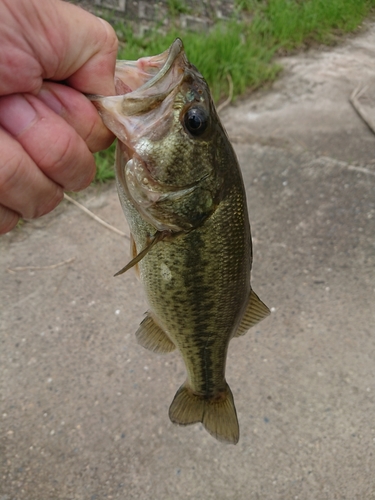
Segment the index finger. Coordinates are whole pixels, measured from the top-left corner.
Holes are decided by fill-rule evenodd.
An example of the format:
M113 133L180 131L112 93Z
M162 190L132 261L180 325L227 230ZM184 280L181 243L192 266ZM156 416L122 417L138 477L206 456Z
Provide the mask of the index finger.
M0 95L25 92L38 93L44 80L67 81L73 87L82 92L106 95L115 95L114 72L118 44L115 32L107 22L72 4L59 0L3 0L0 4L0 11L4 32L1 37L2 45L0 56L0 73L4 73L0 86Z

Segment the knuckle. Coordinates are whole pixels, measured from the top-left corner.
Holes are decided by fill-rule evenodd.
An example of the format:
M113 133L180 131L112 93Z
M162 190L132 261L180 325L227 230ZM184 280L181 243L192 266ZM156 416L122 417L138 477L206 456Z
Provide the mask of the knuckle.
M43 176L37 167L27 155L19 143L13 141L8 147L4 147L2 151L2 158L0 164L0 231L2 234L9 231L17 223L19 215L25 218L30 219L38 217L50 211L61 201L63 194L60 187Z
M1 196L10 191L15 187L19 180L20 175L22 175L23 167L23 159L17 146L12 152L4 150L2 160L0 163L0 196Z
M46 167L59 169L62 167L64 167L66 162L69 162L69 157L71 152L74 147L72 135L67 133L61 134L57 133L52 136L50 136L50 140L48 144L45 148L41 148L40 152L40 156L36 158L36 162L43 167L47 168Z
M89 150L93 153L106 149L113 143L114 137L112 133L104 126L102 122L95 121L93 120L90 125L85 134L83 138Z
M35 218L45 215L50 212L59 205L63 198L63 191L57 186L55 186L55 189L48 198L46 198L45 202L38 207L37 213L32 217Z
M113 53L117 54L118 48L118 40L115 32L111 25L106 21L105 20L101 20L103 23L105 27L104 35L105 35L104 45L107 49L108 54L109 53Z
M76 190L86 186L90 181L92 175L93 165L93 158L87 146L81 137L73 131L70 133L58 134L54 137L54 141L42 154L38 159L37 163L46 175L51 179L58 183L66 190Z
M1 206L0 207L0 234L4 234L12 230L17 224L19 220L19 215L16 213Z
M97 122L93 120L94 121L90 121L89 127L86 132L83 138L83 139L87 145L91 152L95 152L96 146L98 142L99 137L100 133L99 134Z
M74 153L77 149L77 141L75 137L71 134L63 134L59 135L56 141L50 149L51 161L57 170L61 170L65 169L67 165L71 163L74 158Z

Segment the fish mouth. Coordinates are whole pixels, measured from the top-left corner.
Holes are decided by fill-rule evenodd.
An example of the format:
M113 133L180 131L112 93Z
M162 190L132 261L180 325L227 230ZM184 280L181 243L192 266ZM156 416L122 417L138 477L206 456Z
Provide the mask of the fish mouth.
M130 100L137 99L139 93L144 101L149 89L152 89L155 98L158 91L163 96L169 89L163 87L171 85L169 81L163 81L165 77L173 67L178 71L188 64L184 51L183 43L178 37L173 43L168 50L159 55L141 58L136 61L117 61L116 65L115 78L116 90L119 95L133 92ZM176 61L181 58L180 64L176 66Z
M186 68L191 66L186 57L182 41L177 38L168 50L159 55L141 58L136 61L117 61L115 75L116 96L98 96L92 95L88 96L97 108L106 126L115 134L118 139L129 147L136 143L139 138L151 135L154 140L168 130L166 116L173 103L173 97L183 80Z
M203 78L186 57L182 41L177 38L167 51L155 56L142 58L136 61L118 61L116 65L115 78L117 96L88 96L97 108L105 124L119 140L116 156L116 175L118 187L142 214L144 218L160 231L170 230L175 231L192 229L188 221L173 221L174 217L168 216L168 221L160 219L157 214L158 209L171 202L179 202L192 194L206 174L202 174L201 178L190 179L182 185L174 183L163 172L162 161L153 159L153 144L168 136L176 122L181 119L175 105L176 96L184 84L191 81L194 77Z

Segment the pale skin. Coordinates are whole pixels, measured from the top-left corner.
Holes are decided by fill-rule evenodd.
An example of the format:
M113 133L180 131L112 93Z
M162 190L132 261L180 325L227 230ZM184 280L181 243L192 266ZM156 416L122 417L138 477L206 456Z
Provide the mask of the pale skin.
M92 153L107 148L114 138L103 124L95 108L84 94L115 95L114 70L117 51L117 37L108 23L71 4L58 0L0 0L0 235L14 229L20 217L27 219L39 217L53 210L61 201L65 190L78 191L88 186L95 175L95 163Z

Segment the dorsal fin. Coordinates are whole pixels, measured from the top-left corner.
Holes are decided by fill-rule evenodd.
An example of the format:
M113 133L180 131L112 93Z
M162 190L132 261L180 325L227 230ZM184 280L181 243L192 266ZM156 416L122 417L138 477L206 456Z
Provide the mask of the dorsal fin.
M250 328L255 325L270 314L270 310L259 298L255 292L251 290L248 304L240 324L235 335L236 337L244 335L248 330Z
M176 348L165 332L157 325L152 316L150 312L147 312L145 319L141 323L135 335L139 344L145 348L153 352L160 353L168 353L172 351Z

